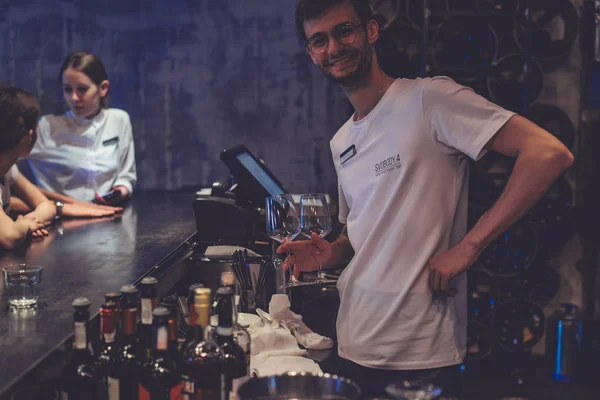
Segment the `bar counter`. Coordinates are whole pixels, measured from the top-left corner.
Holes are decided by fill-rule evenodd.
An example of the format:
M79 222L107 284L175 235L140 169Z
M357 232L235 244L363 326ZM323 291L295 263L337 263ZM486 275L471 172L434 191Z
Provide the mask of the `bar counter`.
M39 293L39 306L36 311L16 313L9 310L3 280L0 284L0 400L9 399L14 392L42 381L49 382L48 372L63 362L65 345L72 333L72 300L83 295L91 300L91 312L95 315L103 301L105 292L118 291L122 284L137 283L145 276L151 275L159 278L158 295L162 296L180 283L209 277L208 268L200 268L202 247L196 245L196 227L192 204L196 195L192 192L137 192L121 217L116 219L65 220L56 222L47 238L34 240L13 251L0 252L0 266L21 263L37 264L44 267ZM491 400L519 396L532 400L544 400L599 399L598 388L573 384L560 384L550 381L542 370L521 385L516 385L513 378L488 376L475 370L467 370L464 376L465 400ZM296 311L302 314L307 325L316 332L336 339L335 322L339 300L336 288L331 284L326 291L321 287L307 287L292 294L292 302L300 305ZM320 364L324 372L338 373L340 361L335 348L330 351L311 352L311 357ZM14 398L40 398L25 394Z
M54 224L48 237L34 240L13 251L0 251L0 266L21 263L43 265L42 282L38 289L39 299L37 310L17 313L9 310L3 279L0 285L0 399L19 380L66 341L72 333L72 300L83 295L91 300L90 310L95 314L103 301L105 293L119 290L120 285L137 282L147 275L161 275L161 268L169 268L170 257L181 258L193 249L193 239L196 229L192 203L195 197L194 192L137 192L121 217L114 219L65 219Z

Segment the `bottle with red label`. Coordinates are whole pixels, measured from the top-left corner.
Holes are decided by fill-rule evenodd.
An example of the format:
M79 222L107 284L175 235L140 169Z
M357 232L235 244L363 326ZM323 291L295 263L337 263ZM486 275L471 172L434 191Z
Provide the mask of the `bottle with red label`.
M115 318L116 314L116 305L113 303L106 303L101 306L100 313L100 337L99 346L95 355L95 359L94 363L96 368L102 379L102 389L103 397L109 400L119 400L119 380L115 373L115 369L117 357L116 335L117 327Z
M120 310L121 321L119 338L117 352L117 357L115 370L119 388L119 400L138 399L139 374L141 363L144 359L144 354L141 352L137 342L138 296L138 291L136 287L132 285L125 285L121 287Z

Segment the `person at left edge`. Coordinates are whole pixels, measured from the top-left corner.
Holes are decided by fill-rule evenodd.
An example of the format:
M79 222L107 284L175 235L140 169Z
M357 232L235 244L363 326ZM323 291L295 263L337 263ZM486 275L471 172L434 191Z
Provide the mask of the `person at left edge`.
M39 122L39 138L28 159L38 185L42 188L45 195L54 200L65 200L55 193L85 202L93 201L106 205L118 205L130 197L137 180L134 145L131 122L128 113L122 110L107 107L109 88L110 84L106 70L100 58L89 52L74 52L66 58L60 70L59 78L62 85L64 99L70 110L61 115L45 115ZM115 196L106 201L102 196L113 191Z
M0 248L13 249L30 236L35 237L42 237L48 235L45 225L50 223L54 219L57 210L55 204L47 199L34 185L21 175L15 164L18 159L27 155L36 141L36 129L40 113L39 101L31 94L24 90L12 87L12 88L0 88ZM14 221L9 217L11 192L16 192L32 206L33 211L23 216L19 216Z

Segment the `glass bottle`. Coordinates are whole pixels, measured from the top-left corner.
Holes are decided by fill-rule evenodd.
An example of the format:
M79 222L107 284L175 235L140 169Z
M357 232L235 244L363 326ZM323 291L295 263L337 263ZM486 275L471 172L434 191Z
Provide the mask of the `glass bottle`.
M91 303L88 298L81 297L75 299L72 304L74 311L73 315L74 327L74 337L72 351L68 364L62 369L59 381L59 391L61 400L97 399L100 388L100 378L93 364L93 358L90 349L88 326L90 315L89 308Z
M139 291L134 285L125 285L120 288L121 296L120 302L121 330L117 352L117 357L115 370L115 374L119 381L119 400L138 399L138 392L139 376L142 360L144 355L140 353L140 347L137 342L137 325L138 311L137 304Z
M226 271L221 274L221 287L231 288L233 295L232 311L233 333L233 337L239 346L244 350L248 371L250 367L251 345L251 337L247 330L238 323L238 312L239 296L236 292L237 284L236 285L235 275L230 271Z
M112 292L105 294L105 304L108 306L114 306L115 312L115 319L116 323L115 324L117 335L118 337L120 332L119 333L120 315L120 294L115 292Z
M156 307L153 312L153 345L151 359L142 366L140 377L139 393L138 400L179 400L181 397L181 380L176 359L172 358L168 350L168 322L170 314L169 310L163 307Z
M152 349L152 332L153 310L158 306L158 298L156 286L158 282L156 278L152 277L144 277L140 284L140 320L138 329L139 335L139 343L145 355L146 361L149 360Z
M99 346L95 355L94 365L102 380L102 397L112 400L119 400L119 380L115 373L115 371L117 357L115 313L116 308L114 303L110 303L109 305L103 304L100 310L100 337Z
M227 393L225 389L225 362L223 353L217 344L208 333L210 317L210 288L195 288L194 293L194 300L190 312L190 324L193 333L182 347L181 358L184 378L183 399L192 399L213 400L227 398Z
M171 355L176 360L178 356L178 310L177 301L175 297L171 296L167 296L161 301L160 306L167 308L169 310L170 314L168 322L168 326L169 340L168 345L169 351Z
M232 395L233 388L238 386L236 381L248 375L248 365L244 349L234 340L233 329L233 313L231 312L233 301L233 292L230 287L222 287L217 290L218 302L218 325L216 330L217 342L224 354L226 365L226 390Z

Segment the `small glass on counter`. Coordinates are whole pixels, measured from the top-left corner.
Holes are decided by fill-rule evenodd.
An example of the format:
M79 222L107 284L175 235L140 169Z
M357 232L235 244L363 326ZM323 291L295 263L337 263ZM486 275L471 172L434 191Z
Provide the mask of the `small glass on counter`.
M11 308L31 308L36 307L38 299L37 286L41 283L43 267L23 264L7 266L2 268L5 285L7 292L8 301Z

